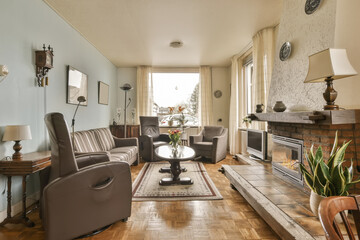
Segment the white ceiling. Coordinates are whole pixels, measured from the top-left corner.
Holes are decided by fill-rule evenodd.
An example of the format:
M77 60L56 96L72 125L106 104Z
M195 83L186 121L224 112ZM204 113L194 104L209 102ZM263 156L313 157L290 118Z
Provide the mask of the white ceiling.
M262 28L279 24L282 5L282 0L144 0L43 0L71 25L77 30L105 56L115 65L119 67L143 65L162 66L174 66L181 67L205 65L218 66L229 66L231 56L241 51L250 42L253 35ZM169 42L179 40L184 44L182 48L169 48Z

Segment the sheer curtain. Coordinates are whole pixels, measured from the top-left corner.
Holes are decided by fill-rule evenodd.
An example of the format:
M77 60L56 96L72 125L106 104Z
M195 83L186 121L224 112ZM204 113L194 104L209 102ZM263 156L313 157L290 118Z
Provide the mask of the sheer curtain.
M137 122L139 125L139 116L152 116L153 114L153 91L152 72L152 68L147 66L138 66L137 69L137 115L136 120L137 118Z
M253 81L252 97L252 101L254 105L262 103L267 110L267 102L273 67L275 51L276 31L275 26L270 28L266 28L258 32L253 38L253 62L254 66ZM253 125L255 128L265 130L266 128L266 124L255 121Z
M231 69L231 92L230 105L229 128L229 144L230 154L234 155L235 154L240 152L240 133L239 128L242 124L242 119L247 115L246 106L246 97L245 74L243 65L245 60L251 53L252 49L251 44L245 48L243 52L237 55L233 56L232 60Z
M213 124L213 119L212 88L212 83L211 68L207 66L204 66L200 67L200 105L200 111L201 127L211 125Z

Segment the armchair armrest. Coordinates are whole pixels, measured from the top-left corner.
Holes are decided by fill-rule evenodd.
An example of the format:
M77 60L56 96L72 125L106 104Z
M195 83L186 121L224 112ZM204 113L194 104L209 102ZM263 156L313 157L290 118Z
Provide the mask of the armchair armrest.
M169 134L167 133L161 133L157 139L159 141L170 142Z
M228 136L228 129L224 129L224 132L219 136L214 137L213 140L212 159L213 163L215 163L220 160L226 157L227 146Z
M191 144L198 142L202 142L203 140L203 136L201 133L197 135L193 135L189 136L190 144L191 147Z
M132 191L130 167L126 162L107 162L84 168L77 172L62 178L58 178L45 187L44 192L44 213L43 222L47 239L72 239L81 235L89 232L101 226L105 226L121 219L129 217L131 213L131 205Z
M153 138L149 135L141 135L139 138L139 153L142 158L146 160L151 161L153 160Z
M134 137L135 138L121 138L113 137L115 142L115 147L132 146L138 146L138 139Z

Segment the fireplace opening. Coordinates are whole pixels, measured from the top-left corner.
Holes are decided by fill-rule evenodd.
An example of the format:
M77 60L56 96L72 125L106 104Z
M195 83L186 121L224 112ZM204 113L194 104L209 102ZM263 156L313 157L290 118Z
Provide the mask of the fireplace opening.
M281 136L273 135L272 138L273 142L272 157L272 162L273 172L281 177L286 179L298 185L303 186L303 177L300 171L300 163L303 163L303 140L300 140Z

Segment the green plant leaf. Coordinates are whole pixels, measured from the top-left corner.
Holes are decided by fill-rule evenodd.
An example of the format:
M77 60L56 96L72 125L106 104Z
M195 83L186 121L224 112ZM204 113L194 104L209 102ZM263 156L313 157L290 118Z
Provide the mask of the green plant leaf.
M332 150L331 151L330 156L334 155L336 152L337 147L338 143L338 131L337 132L336 130L335 137Z
M333 195L330 187L330 182L327 182L324 188L324 194L326 197L331 196Z
M316 166L315 171L314 177L317 178L318 178L319 182L324 186L326 185L327 180L322 171L321 166L321 162L322 161L318 162Z
M328 182L329 183L329 187L331 191L331 195L329 196L336 196L337 194L335 186L332 184L334 183Z
M352 178L351 178L350 174L349 169L350 168L346 167L344 168L344 172L343 172L345 180L347 184L351 183Z
M321 170L323 174L327 181L331 181L331 177L329 169L329 168L323 161L321 162L320 163Z
M306 150L305 155L306 159L308 163L310 169L312 173L313 175L314 173L314 166L313 157L307 153L307 152Z
M323 195L324 193L324 185L322 184L317 176L314 176L314 183L313 188L314 188L316 193L320 195Z
M351 141L350 141L346 143L344 142L343 146L336 152L333 162L333 167L334 167L342 163L344 160L346 148L347 148Z
M342 163L341 163L337 165L333 168L331 175L332 177L331 181L334 185L336 190L336 193L340 194L343 193L344 190L346 185L346 181L343 175L342 170L342 166L341 168Z
M305 172L304 173L304 177L305 181L312 191L316 192L313 186L314 184L314 182L312 177L307 171Z
M323 152L321 146L319 146L317 150L315 155L314 164L316 165L321 161L323 160Z

